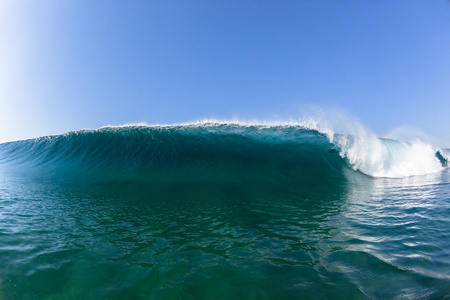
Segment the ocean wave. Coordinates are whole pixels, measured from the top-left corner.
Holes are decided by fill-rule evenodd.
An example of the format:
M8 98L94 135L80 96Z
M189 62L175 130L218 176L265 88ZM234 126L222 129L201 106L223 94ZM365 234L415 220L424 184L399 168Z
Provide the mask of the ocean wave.
M442 171L448 160L448 153L418 140L408 143L401 141L379 138L366 132L358 132L350 134L336 134L328 127L311 122L260 123L208 121L175 125L148 125L144 124L106 127L95 130L81 130L60 135L0 144L0 163L29 172L36 170L81 176L122 177L136 177L157 180L171 180L176 177L192 180L231 180L256 179L297 180L299 176L307 177L312 176L343 177L343 170L352 170L374 177L404 177L428 174Z

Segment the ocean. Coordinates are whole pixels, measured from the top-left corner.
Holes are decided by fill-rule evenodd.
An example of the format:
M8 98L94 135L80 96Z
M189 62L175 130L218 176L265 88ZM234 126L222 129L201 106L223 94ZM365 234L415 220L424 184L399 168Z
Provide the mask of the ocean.
M258 124L204 122L181 125L161 126L135 125L76 131L61 135L0 144L0 299L392 299L450 299L450 174L447 165L449 150L437 148L418 140L407 142L382 138L369 134L341 134L302 124Z

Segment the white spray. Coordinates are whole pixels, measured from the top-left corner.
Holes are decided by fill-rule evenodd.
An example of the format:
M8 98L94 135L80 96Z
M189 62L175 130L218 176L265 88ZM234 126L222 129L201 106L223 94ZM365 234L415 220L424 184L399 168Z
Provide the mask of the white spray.
M326 135L331 142L339 148L339 152L342 157L347 160L353 169L358 170L370 176L377 177L386 177L397 178L435 173L444 169L436 155L436 150L432 146L417 139L407 143L402 141L379 138L360 123L344 113L335 111L327 114L321 109L318 114L315 110L315 117L306 119L302 122L302 126L317 130Z

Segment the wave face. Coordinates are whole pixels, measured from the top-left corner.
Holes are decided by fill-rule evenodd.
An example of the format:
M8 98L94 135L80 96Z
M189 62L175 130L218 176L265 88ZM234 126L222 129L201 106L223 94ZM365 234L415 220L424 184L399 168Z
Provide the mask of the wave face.
M235 123L201 123L173 126L138 126L106 127L96 130L82 130L61 135L8 143L0 145L1 161L6 164L13 163L15 169L25 169L30 173L30 168L60 175L64 173L80 177L93 176L104 179L113 178L136 178L154 180L232 180L291 179L295 179L301 176L312 176L337 177L342 176L343 170L352 169L373 177L404 177L434 173L442 170L447 161L445 152L436 150L429 145L418 141L411 143L379 138L368 135L351 135L333 134L328 131L313 129L298 124L292 125L246 125Z

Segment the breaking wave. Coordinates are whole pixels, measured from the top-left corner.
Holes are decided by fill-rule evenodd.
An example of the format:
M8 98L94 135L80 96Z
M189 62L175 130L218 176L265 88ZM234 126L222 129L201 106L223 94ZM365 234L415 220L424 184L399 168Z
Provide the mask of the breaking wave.
M310 122L273 124L206 121L195 123L165 126L133 125L113 127L105 127L95 130L80 130L61 135L0 144L0 162L6 169L81 177L146 179L151 180L232 180L296 180L300 177L307 178L334 178L343 177L344 169L374 177L388 177L397 178L441 172L447 165L448 153L418 140L410 142L379 138L365 132L355 132L351 134L338 134L326 128Z

